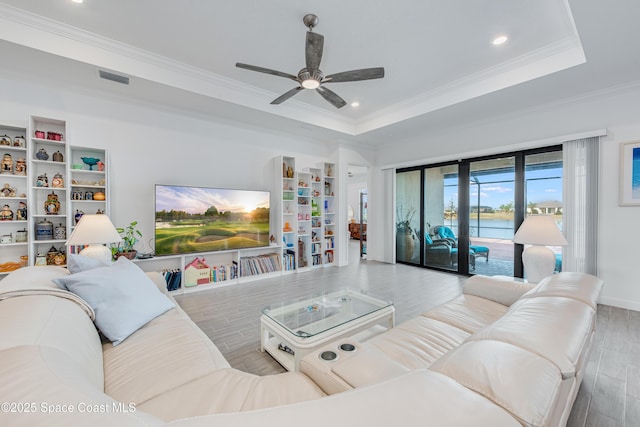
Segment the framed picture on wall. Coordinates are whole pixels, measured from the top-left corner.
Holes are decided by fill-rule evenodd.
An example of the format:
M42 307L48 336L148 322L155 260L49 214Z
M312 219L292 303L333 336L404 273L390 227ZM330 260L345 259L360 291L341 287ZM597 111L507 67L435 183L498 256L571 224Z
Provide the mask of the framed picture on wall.
M622 143L620 147L620 191L619 204L622 206L640 206L640 141L634 142Z

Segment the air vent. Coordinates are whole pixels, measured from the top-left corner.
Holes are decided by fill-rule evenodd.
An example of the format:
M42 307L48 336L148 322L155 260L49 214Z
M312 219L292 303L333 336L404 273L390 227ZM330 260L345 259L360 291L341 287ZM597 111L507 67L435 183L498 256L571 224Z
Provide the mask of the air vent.
M129 84L129 77L117 74L102 70L99 70L99 74L100 78L127 85Z

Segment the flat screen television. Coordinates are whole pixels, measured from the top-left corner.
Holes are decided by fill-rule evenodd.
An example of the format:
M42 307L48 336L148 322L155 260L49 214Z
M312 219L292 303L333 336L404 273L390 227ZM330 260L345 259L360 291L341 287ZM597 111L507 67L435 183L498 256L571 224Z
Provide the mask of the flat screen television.
M269 246L270 191L260 191L168 185L155 185L155 252L156 256L201 252L205 252Z

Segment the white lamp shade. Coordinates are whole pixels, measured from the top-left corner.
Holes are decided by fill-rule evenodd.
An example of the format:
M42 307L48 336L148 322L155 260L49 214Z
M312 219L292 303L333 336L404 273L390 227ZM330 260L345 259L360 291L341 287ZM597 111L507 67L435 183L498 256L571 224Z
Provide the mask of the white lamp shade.
M78 245L101 244L117 243L122 241L121 237L107 215L103 214L84 214L73 231L67 242L67 245Z
M513 243L547 246L566 246L568 243L556 224L554 218L549 215L528 215L514 236Z

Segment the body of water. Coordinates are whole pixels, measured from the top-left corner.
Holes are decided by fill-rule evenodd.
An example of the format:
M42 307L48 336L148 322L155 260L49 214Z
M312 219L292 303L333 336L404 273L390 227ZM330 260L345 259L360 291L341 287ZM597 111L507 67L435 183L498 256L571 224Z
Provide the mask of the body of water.
M470 237L494 238L499 239L512 239L514 235L514 220L494 219L490 219L480 218L479 227L476 219L470 219ZM452 229L457 237L458 233L457 219L452 220L445 220L444 224ZM562 224L559 216L556 222L561 230Z

